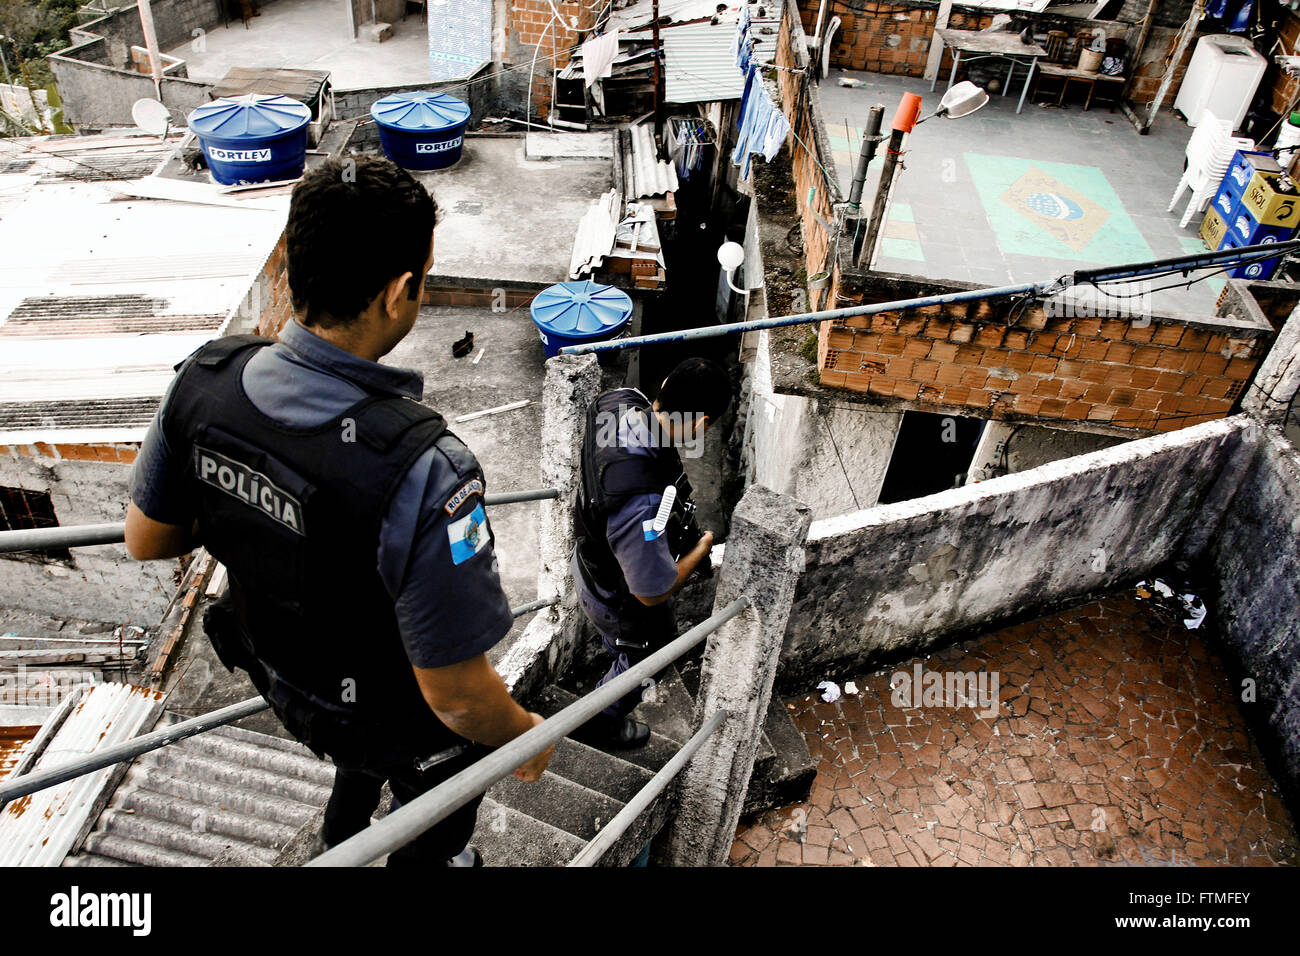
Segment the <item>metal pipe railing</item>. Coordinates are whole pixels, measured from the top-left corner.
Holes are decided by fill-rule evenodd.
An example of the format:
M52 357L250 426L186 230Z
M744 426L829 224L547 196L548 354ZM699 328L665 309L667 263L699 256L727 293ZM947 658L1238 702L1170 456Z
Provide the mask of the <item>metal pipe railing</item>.
M1045 281L955 292L867 305L854 306L752 320L567 346L558 350L562 355L596 353L705 338L882 313L912 310L934 305L954 304L982 299L1032 293L1036 295L1062 291L1072 282L1076 285L1171 274L1213 267L1227 267L1275 257L1300 250L1300 240L1287 240L1275 243L1267 243L1132 264L1079 271Z
M174 743L182 739L222 726L267 709L269 705L264 698L258 696L129 740L60 766L22 776L0 783L0 806L12 799L24 796ZM514 618L558 603L558 598L553 597L512 608L511 613Z
M121 544L124 540L124 523L99 524L75 525L35 529L0 531L0 554L17 552L113 544ZM485 495L484 502L488 506L557 498L559 494L558 489L548 488Z
M648 782L626 804L568 865L572 867L589 867L595 865L659 794L667 787L706 740L719 728L729 715L726 710L716 712Z
M304 865L309 866L365 866L407 844L522 765L556 743L610 705L640 685L641 681L668 666L750 605L749 598L742 596L630 669L499 748L471 766L352 837Z
M224 725L267 709L270 705L259 696L220 709L123 742L64 765L28 774L0 783L0 804L47 788L77 777L124 761L183 739Z

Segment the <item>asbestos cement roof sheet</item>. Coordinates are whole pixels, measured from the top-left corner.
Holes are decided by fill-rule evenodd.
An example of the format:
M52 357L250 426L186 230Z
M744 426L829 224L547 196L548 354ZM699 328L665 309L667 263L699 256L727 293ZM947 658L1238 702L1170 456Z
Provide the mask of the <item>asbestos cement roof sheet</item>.
M138 441L173 376L173 366L202 344L222 333L237 313L259 310L248 298L283 230L288 200L268 208L269 199L247 208L150 198L125 198L115 184L58 183L33 186L0 224L0 444L28 444L40 441L70 442L70 430L98 429L101 440Z

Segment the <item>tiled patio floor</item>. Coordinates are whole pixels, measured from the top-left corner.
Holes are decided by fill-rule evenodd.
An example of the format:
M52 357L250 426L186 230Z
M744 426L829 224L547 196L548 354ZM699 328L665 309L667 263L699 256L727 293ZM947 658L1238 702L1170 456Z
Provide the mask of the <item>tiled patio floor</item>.
M1177 224L1188 196L1170 213L1165 209L1182 172L1183 152L1192 131L1176 114L1162 111L1147 136L1140 136L1121 112L1080 106L1045 107L1028 100L1018 115L1015 96L994 95L982 110L957 120L931 119L911 133L876 265L877 270L995 285L1044 280L1082 268L1144 261L1204 251L1198 236L1200 214L1183 229ZM841 187L847 196L868 110L883 103L886 133L904 91L922 95L924 115L936 109L945 84L931 93L926 80L837 70L819 84L822 113ZM1211 312L1224 283L1220 275L1192 286L1155 292L1151 307L1158 312ZM872 195L882 162L878 159L869 167L867 196ZM842 77L862 82L856 89L837 85ZM1180 279L1172 276L1152 283L1162 287Z
M1202 635L1165 622L1126 593L994 633L918 661L925 672L982 672L999 677L997 713L984 718L985 707L894 707L889 686L896 672L914 673L913 662L856 678L858 693L827 704L814 694L787 702L820 767L809 803L774 811L739 829L731 854L732 865L1261 865L1297 863L1297 836L1234 701L1219 658Z

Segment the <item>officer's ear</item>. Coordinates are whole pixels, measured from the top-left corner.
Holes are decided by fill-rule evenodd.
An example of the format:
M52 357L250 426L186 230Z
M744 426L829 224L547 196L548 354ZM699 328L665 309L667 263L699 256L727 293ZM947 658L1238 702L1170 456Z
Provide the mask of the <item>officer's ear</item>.
M416 281L413 273L408 271L389 281L382 294L384 313L390 319L397 319L400 315L399 305L403 299L410 298L407 292L407 283Z

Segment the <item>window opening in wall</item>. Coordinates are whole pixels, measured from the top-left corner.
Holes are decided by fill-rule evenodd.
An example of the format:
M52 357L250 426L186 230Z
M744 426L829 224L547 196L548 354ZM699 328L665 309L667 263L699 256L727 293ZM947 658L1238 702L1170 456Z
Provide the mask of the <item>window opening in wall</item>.
M887 504L929 495L964 484L984 422L977 419L907 410L903 416L878 503Z
M47 491L38 491L13 487L0 486L0 531L15 530L27 530L60 526L55 514L51 494ZM56 563L72 564L72 554L67 548L0 554L4 558L41 564Z

